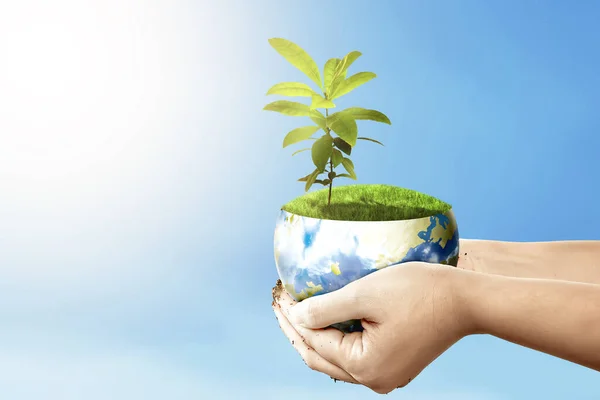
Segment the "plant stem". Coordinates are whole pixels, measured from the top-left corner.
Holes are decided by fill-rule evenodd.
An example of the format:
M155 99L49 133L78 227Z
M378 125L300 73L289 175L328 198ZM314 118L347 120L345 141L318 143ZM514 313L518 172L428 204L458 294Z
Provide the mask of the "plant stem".
M332 188L333 180L334 179L330 178L329 186L328 201L328 206L330 206L331 200ZM330 167L330 172L333 172L333 169L332 156L330 156L330 161L329 159ZM326 115L326 119L328 116L328 110L326 107L325 111ZM327 130L330 135L330 129L327 125Z
M329 187L328 200L328 206L330 206L331 200L332 189L333 179L330 179ZM330 160L330 168L332 172L333 170L333 165L331 159Z

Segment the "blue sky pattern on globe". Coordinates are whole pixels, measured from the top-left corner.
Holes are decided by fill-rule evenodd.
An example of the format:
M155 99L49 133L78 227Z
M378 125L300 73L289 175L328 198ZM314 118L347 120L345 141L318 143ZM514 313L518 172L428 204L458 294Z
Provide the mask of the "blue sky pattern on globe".
M446 262L459 254L459 237L457 228L451 212L452 220L448 215L440 214L426 218L415 220L416 225L408 221L388 221L382 223L390 230L385 238L376 237L373 241L372 233L364 227L371 223L362 221L354 224L350 222L322 220L298 216L282 210L276 221L275 238L275 259L278 271L284 284L293 284L293 296L298 298L304 290L313 290L314 295L324 294L338 289L383 267L409 261ZM406 240L408 234L412 245L400 250L398 244ZM377 244L368 252L363 248L368 240ZM394 250L385 255L386 262L380 259L381 253L391 246Z

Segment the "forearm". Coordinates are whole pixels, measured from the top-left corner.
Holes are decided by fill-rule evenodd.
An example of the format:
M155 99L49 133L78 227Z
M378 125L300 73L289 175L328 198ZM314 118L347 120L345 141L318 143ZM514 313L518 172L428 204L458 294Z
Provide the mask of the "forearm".
M479 333L490 334L514 343L571 361L584 366L600 371L600 285L552 280L507 277L464 271L455 271L460 275L457 283L459 300L471 333Z
M458 267L462 269L492 274L526 278L556 279L577 282L600 284L600 241L567 241L545 242L510 242L461 239L460 244L460 251Z

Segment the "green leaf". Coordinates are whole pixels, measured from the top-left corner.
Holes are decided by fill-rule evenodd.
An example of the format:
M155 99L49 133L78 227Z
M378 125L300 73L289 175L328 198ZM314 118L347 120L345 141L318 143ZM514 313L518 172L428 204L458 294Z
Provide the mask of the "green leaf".
M330 92L330 87L333 81L335 70L337 66L341 60L338 58L333 58L328 60L325 64L324 69L324 90L328 95Z
M333 99L338 98L348 93L367 82L376 77L376 74L371 72L360 72L344 80L339 84L335 91L330 98Z
M336 147L343 152L348 155L352 155L351 154L352 147L342 139L337 137L333 139L334 146Z
M352 161L348 158L344 157L342 161L342 164L343 166L349 174L352 179L356 180L356 175L354 169L354 165Z
M310 116L311 120L317 124L320 128L327 132L327 130L326 117L319 111L315 109L311 109L309 117Z
M284 83L279 83L271 87L266 94L269 95L295 96L302 97L311 97L317 93L307 85L303 83L295 82L282 82Z
M340 85L345 81L346 77L346 72L343 72L343 73L333 79L329 89L328 94L335 93ZM328 97L331 98L330 94Z
M332 80L327 92L328 94L328 98L332 98L331 94L335 93L338 89L338 88L346 78L348 68L362 53L355 51L349 53L341 60L337 63Z
M331 181L329 180L331 179L326 179L324 180L315 180L315 183L319 183L325 186L329 185Z
M334 75L334 79L338 77L343 73L346 73L347 70L354 61L362 55L363 54L357 51L352 51L347 54L338 64L335 71Z
M363 137L358 137L357 139L361 140L365 140L380 144L382 146L384 146L383 143L380 142L374 139Z
M326 134L320 138L316 140L312 147L312 159L314 164L319 171L323 171L327 164L332 153L333 147L333 140L331 136Z
M353 107L346 109L342 112L352 115L355 120L370 120L385 123L391 126L391 122L388 117L384 114L376 110L365 109L358 107Z
M348 174L344 173L343 174L339 174L335 177L345 177L353 179L354 179L356 178L352 178L352 176Z
M324 108L328 109L336 107L334 103L330 100L328 100L317 94L312 95L312 103L310 107L312 109L320 108Z
M311 150L311 148L306 148L298 150L293 153L292 152L292 156L293 156L299 153L304 151Z
M318 126L307 126L303 127L297 128L288 133L285 137L283 141L283 148L288 146L310 138L312 134L313 134L320 129Z
M322 89L323 88L321 80L319 68L311 56L298 45L288 40L280 38L273 38L268 40L273 48L289 62L305 74Z
M308 116L312 113L310 107L306 105L301 103L283 100L279 100L268 104L264 107L264 110L278 112L290 116Z
M318 175L321 173L319 169L315 169L313 172L306 177L305 191L307 192L315 181Z
M306 182L310 176L315 172L313 170L313 173L309 174L304 177L298 179L298 181L302 182Z
M334 167L335 167L339 166L342 161L343 157L342 153L338 150L337 149L333 149L332 151L332 155L331 159ZM334 145L335 143L335 138L334 140Z
M356 122L350 113L348 114L344 112L338 112L333 114L327 118L327 122L329 127L340 137L347 143L351 146L353 146L356 144L358 129Z

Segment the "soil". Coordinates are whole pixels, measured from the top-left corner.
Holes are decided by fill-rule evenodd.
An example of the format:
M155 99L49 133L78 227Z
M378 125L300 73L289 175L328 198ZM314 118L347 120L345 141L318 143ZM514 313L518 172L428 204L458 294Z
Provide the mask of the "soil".
M272 291L272 295L273 299L272 306L275 306L277 301L279 300L283 290L283 286L282 281L278 279L275 286L273 287Z

